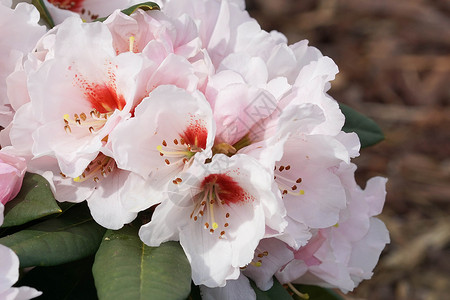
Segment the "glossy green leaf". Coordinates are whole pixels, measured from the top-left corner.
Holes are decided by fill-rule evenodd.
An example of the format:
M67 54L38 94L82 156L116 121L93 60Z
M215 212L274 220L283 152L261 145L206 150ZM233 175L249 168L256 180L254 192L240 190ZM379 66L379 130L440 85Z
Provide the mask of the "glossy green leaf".
M32 0L32 2L31 3L36 7L40 14L42 19L47 23L50 28L52 28L56 25L55 24L52 18L43 1L41 0Z
M378 125L371 119L343 104L340 104L340 108L346 119L344 125L342 129L345 132L355 132L359 137L361 144L362 148L366 147L371 146L383 140L384 136L382 131Z
M50 219L0 239L0 243L12 249L19 257L21 267L40 266L52 266L80 259L86 257L95 253L101 242L105 229L96 223L92 218L85 203L77 205L54 219Z
M50 267L37 267L26 273L17 284L19 286L31 286L44 293L41 297L35 298L37 300L41 299L54 300L73 300L86 299L93 300L98 299L93 277L92 274L92 266L94 258L95 257L91 256L84 259L61 265Z
M141 9L145 11L152 10L160 10L160 8L158 4L153 2L142 2L144 3L137 4L130 7L121 11L123 13L127 15L130 15L136 11L137 9ZM102 22L106 20L107 18L108 17L103 17L95 20L95 21L99 21Z
M181 247L178 242L167 242L158 247L149 247L142 243L137 234L137 228L130 226L126 226L118 231L108 230L105 235L95 258L93 272L98 293L99 299L162 299L166 300L177 299L186 299L190 293L191 285L191 272L190 265Z
M303 285L295 284L294 286L296 289L302 293L306 294L309 296L309 300L344 300L342 297L332 290L330 289L324 288L317 286ZM297 296L294 296L295 299L299 299L304 300L304 299Z
M250 282L252 286L255 291L257 300L291 300L293 299L287 290L280 284L276 278L274 278L274 282L272 288L267 291L261 291L252 280Z
M26 173L23 182L21 190L16 197L5 205L5 217L2 227L18 226L37 219L53 214L62 212L55 199L50 188L49 184L45 178L37 174Z

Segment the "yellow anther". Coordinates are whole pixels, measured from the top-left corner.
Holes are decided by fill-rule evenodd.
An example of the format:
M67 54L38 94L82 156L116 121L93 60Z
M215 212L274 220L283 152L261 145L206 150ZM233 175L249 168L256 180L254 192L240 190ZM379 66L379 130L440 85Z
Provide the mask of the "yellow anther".
M304 195L305 193L305 191L304 190L300 190L299 193L300 195Z
M69 114L64 114L63 116L64 120L65 120L69 121L70 119L70 118Z
M262 262L259 261L257 262L252 261L250 264L256 267L261 267L262 263Z
M80 182L83 180L79 177L81 176L74 178L73 177L73 181L76 182Z

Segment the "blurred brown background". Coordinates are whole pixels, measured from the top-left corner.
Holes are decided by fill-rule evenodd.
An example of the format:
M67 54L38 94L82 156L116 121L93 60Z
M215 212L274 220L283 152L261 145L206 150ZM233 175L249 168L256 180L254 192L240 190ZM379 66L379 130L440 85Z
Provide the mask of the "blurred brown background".
M291 44L306 38L325 55L329 56L339 65L340 73L332 84L331 95L339 101L347 104L375 120L385 132L386 140L378 145L361 151L361 157L353 161L358 164L357 180L363 188L368 178L379 175L389 178L387 198L384 211L380 218L386 223L391 235L391 244L385 249L372 279L364 282L352 293L345 295L346 299L409 299L443 300L450 299L450 31L450 0L247 0L247 8L266 31L277 30L285 34Z

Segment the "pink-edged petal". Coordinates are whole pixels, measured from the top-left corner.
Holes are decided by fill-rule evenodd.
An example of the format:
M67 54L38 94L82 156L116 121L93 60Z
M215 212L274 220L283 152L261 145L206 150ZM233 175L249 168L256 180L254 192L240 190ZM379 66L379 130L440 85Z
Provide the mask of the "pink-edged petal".
M25 300L32 299L41 295L42 295L42 292L36 290L36 289L29 287L19 287L17 288L11 288L14 290L15 296L10 300L14 299L15 300ZM5 300L9 300L8 296L7 298L6 296Z
M152 217L152 221L142 226L139 231L139 235L142 241L149 246L156 247L162 243L168 241L179 241L179 230L188 223L188 216L186 216L186 211L190 209L192 210L192 207L188 207L178 206L169 199L169 200L163 202L157 206Z
M346 207L346 195L344 189L338 176L328 169L334 166L338 166L343 158L345 158L345 149L341 146L341 150L335 147L341 145L328 136L305 135L302 137L293 137L287 141L285 145L283 158L276 164L275 179L283 195L288 215L292 218L310 227L317 228L323 228L331 226L338 222L340 210Z
M236 279L239 275L239 268L232 267L231 260L233 253L231 245L225 240L221 240L216 238L212 238L206 230L201 226L188 226L180 232L180 242L190 262L192 270L192 279L196 285L204 285L210 287L224 286L227 279Z
M386 196L386 184L388 180L382 177L373 177L367 181L366 187L364 193L370 209L369 214L371 216L375 216L380 214L382 210Z
M102 179L101 183L87 200L88 206L95 221L104 227L115 230L122 228L124 224L131 222L137 216L137 212L130 212L123 207L122 202L126 201L127 194L121 193L123 184L127 179L129 175L129 172L120 170L116 170L107 177Z
M200 286L200 290L203 300L234 300L247 299L249 300L256 299L256 295L247 277L241 274L236 280L228 280L225 286L223 287L209 288L205 286Z
M266 291L272 287L273 283L273 277L276 272L294 258L293 252L289 249L285 243L272 237L271 239L265 239L261 240L258 246L253 259L254 264L248 265L243 272L243 274L252 279L261 290Z
M350 271L350 275L357 286L362 280L371 278L373 274L373 270L378 262L381 252L388 243L390 242L389 233L386 227L382 221L376 218L370 218L370 227L365 237L353 244L353 249L349 261L349 267L355 269Z
M0 202L4 205L15 197L19 192L21 188L23 179L27 168L26 162L24 158L14 155L10 149L13 149L10 147L1 149L0 154Z
M132 172L131 171L124 183L120 193L121 203L124 209L130 212L139 212L144 210L152 206L161 202L164 198L164 193L154 188L152 180L148 180L137 174Z
M18 280L19 276L19 260L16 254L12 250L7 247L0 244L0 272L2 280L0 280L0 292L6 291L8 289Z

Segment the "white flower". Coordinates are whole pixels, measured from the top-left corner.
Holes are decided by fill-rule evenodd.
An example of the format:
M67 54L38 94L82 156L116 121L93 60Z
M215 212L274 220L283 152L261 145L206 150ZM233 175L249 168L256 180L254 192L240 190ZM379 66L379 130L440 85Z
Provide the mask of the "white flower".
M180 174L169 187L168 194L169 199L163 202L156 208L151 221L140 229L139 235L144 242L151 246L157 246L161 243L170 240L179 240L191 264L192 270L192 277L195 284L201 284L211 287L224 286L227 279L236 279L240 274L239 268L251 262L257 245L265 233L267 209L271 215L284 214L283 208L273 205L278 203L271 191L272 180L271 174L252 158L245 155L236 155L230 158L222 154L217 154L213 158L211 163L205 164L196 160L187 172Z
M136 187L134 199L139 203L129 200L127 204L135 210L140 207L144 209L149 207L148 202L144 200L149 198L148 193L152 193L154 201L159 202L168 184L175 180L179 173L189 168L195 158L199 155L205 158L210 157L212 144L214 139L214 122L209 104L201 93L197 92L191 94L182 89L168 85L158 87L137 106L133 117L118 125L110 137L112 148L116 162L120 168L134 172L142 176L142 180L135 176L135 185L141 185L141 189ZM146 181L139 184L138 181Z
M15 9L11 9L11 1L2 1L0 4L0 32L1 36L0 41L0 126L5 127L11 122L14 112L18 107L16 103L12 103L7 93L7 78L15 69L17 64L21 64L24 56L33 49L37 41L46 31L44 26L38 25L39 17L39 12L31 5L27 3L19 3Z
M28 72L28 90L31 101L21 106L15 116L10 133L12 145L30 161L30 170L43 175L51 182L57 199L61 201L79 202L87 199L93 215L97 222L108 228L117 229L134 219L136 212L129 212L121 206L121 199L130 193L126 193L129 172L118 170L112 155L107 146L109 134L119 122L131 115L130 111L134 107L137 84L135 78L141 69L143 59L136 54L129 52L117 55L112 44L112 37L107 26L101 23L83 23L77 18L70 18L50 32L41 42L41 61L35 64L35 69Z
M344 293L353 290L362 280L370 278L382 250L389 241L389 234L383 222L373 216L380 214L385 198L385 189L386 179L379 177L372 178L367 182L366 189L362 190L356 183L353 175L356 168L354 165L342 163L336 171L346 189L348 205L346 209L341 212L339 222L334 226L317 231L309 243L294 252L294 259L276 274L281 283L292 282L340 288Z
M19 260L16 254L12 250L7 247L0 244L0 299L5 300L25 300L34 298L40 296L42 293L38 291L33 288L27 287L12 287L13 284L18 280L19 276Z

